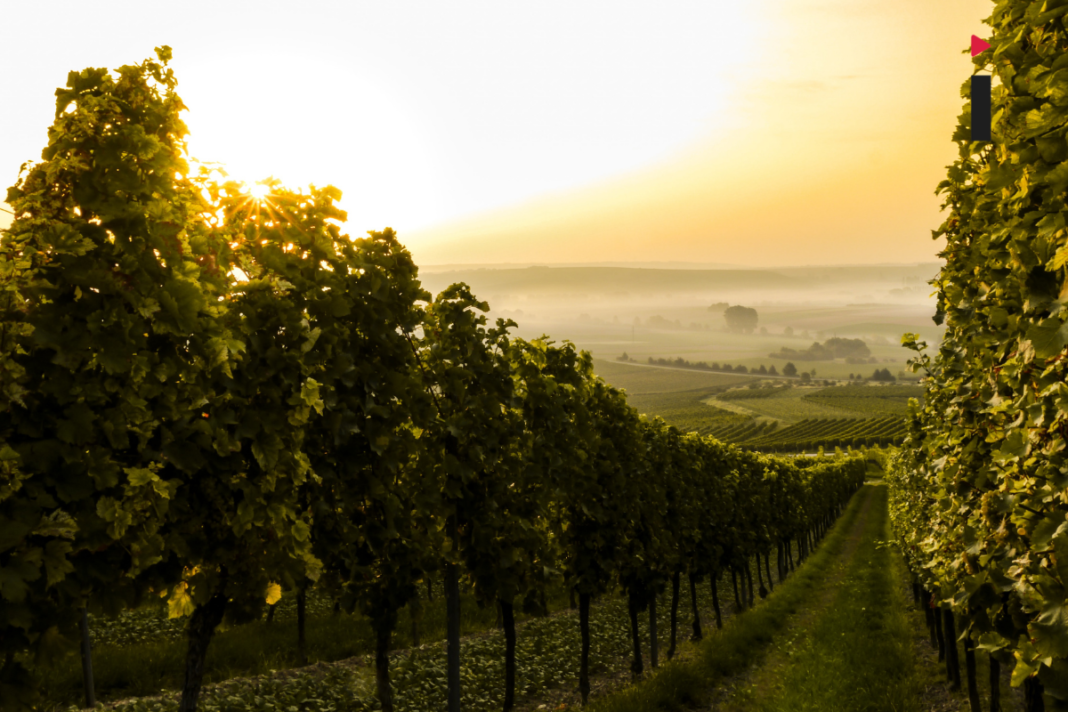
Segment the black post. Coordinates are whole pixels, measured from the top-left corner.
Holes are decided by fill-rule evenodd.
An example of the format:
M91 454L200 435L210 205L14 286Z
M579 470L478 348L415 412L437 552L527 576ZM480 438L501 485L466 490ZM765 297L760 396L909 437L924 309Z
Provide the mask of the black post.
M672 578L672 593L670 619L670 637L669 648L667 652L667 656L670 661L673 657L676 649L677 633L677 616L678 610L681 579L681 572L675 571Z
M710 585L711 589L713 606L716 622L717 629L722 629L722 619L719 601L718 598L718 581L717 572L713 572L710 576Z
M742 600L739 595L739 593L736 568L732 565L730 568L732 581L732 585L735 602L735 613L740 612L744 607Z
M961 684L959 660L957 652L955 622L954 615L951 609L947 608L943 611L944 623L944 633L946 648L946 658L947 668L950 680L950 689L955 691L960 689Z
M698 606L696 588L697 574L690 573L689 578L693 620L692 625L692 632L691 640L697 641L702 639L702 632Z
M505 695L503 705L504 712L509 712L514 709L515 697L516 661L515 655L516 643L516 632L512 601L499 600L505 632L506 645L505 666Z
M932 610L935 623L935 629L939 654L938 660L941 662L946 661L947 653L947 649L943 627L943 618L941 606L935 606Z
M444 571L447 621L447 671L448 693L448 712L460 712L460 607L458 574L457 565L446 562Z
M96 707L94 678L93 673L90 633L87 614L87 609L83 607L81 611L81 646L84 690L86 707Z
M580 631L581 641L580 678L579 685L583 707L587 704L590 691L589 672L590 632L589 628L590 594L580 592L579 597Z
M657 601L657 594L654 592L650 599L649 608L649 625L650 647L650 659L651 669L658 669L658 634L656 613Z
M298 655L301 665L307 665L308 661L306 649L305 624L306 618L306 588L302 586L297 595L297 616L298 638Z
M759 593L761 599L766 598L768 591L764 584L761 569L759 552L756 553L756 570L758 575Z
M1044 689L1040 681L1036 677L1032 676L1025 679L1024 683L1025 705L1025 712L1045 712L1045 707L1043 697Z
M933 594L924 589L923 594L923 605L929 631L930 641L933 648L939 648L936 632L936 621L937 615L933 607Z
M628 593L628 608L633 647L633 658L631 666L632 678L636 680L640 679L643 673L643 668L642 653L640 639L640 631L638 623L638 616L639 608L637 598L634 591L630 590Z
M227 578L225 569L223 569L222 580L216 592L208 602L195 608L191 616L187 629L188 645L186 655L186 664L185 677L178 712L196 712L203 680L204 664L208 647L216 629L222 620L228 600L224 592Z
M967 681L967 687L971 712L982 712L976 674L976 661L974 648L974 644L969 634L964 640L965 662Z
M394 706L392 687L389 674L389 655L392 639L392 631L396 621L396 610L387 613L374 620L372 626L376 639L375 660L376 692L383 712L393 712Z
M414 648L420 645L419 625L422 615L422 605L420 597L417 593L411 600L409 611L411 622L411 646Z
M989 662L990 705L990 712L1000 712L1000 663L994 656L988 656Z

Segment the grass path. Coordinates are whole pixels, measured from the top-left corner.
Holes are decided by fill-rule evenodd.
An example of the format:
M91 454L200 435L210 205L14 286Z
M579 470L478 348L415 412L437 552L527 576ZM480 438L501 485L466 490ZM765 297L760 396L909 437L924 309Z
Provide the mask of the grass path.
M747 612L726 623L723 630L714 632L698 645L692 657L662 665L658 672L641 683L628 687L619 693L595 702L591 707L596 712L649 712L653 710L709 709L718 688L733 683L765 659L770 644L777 639L779 632L817 596L830 569L845 547L850 534L857 527L873 493L871 487L864 487L852 499L846 510L812 555L766 599Z
M676 709L732 712L892 710L898 712L923 709L923 688L914 668L912 632L892 550L883 543L888 537L885 485L866 485L854 498L846 512L808 562L761 604L703 642L693 660L661 667L659 674L595 705L597 712L622 712Z
M879 545L887 538L886 487L869 485L871 492L844 548L833 565L818 595L778 634L762 664L735 684L711 709L735 712L862 710L921 710L921 692L913 665L912 636L889 548Z

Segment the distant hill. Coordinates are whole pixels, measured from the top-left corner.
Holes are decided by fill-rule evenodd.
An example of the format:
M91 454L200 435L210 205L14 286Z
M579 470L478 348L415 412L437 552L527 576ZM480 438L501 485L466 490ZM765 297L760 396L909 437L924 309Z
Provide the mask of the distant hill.
M427 289L436 293L454 282L466 282L479 297L493 301L515 297L557 300L584 296L640 299L655 295L659 297L684 297L695 300L723 297L733 300L779 298L786 294L811 294L836 290L841 300L853 301L841 294L842 290L856 291L860 294L879 289L886 298L909 298L923 300L932 289L925 283L937 274L937 264L916 265L874 265L778 268L774 269L731 268L727 269L680 269L609 266L532 266L468 267L438 271L433 269L420 271L420 278Z
M803 289L809 286L807 281L772 271L735 269L721 270L648 269L613 267L528 267L521 269L470 269L442 272L421 272L420 277L426 289L436 292L454 282L465 282L478 294L551 296L577 293L639 296L647 294L712 293L723 291L766 291Z

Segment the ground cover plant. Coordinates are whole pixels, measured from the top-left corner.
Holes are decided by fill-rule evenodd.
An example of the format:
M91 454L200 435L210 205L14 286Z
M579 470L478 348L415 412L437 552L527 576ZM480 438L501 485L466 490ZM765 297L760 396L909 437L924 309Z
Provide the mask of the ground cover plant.
M269 619L219 627L205 660L204 683L216 683L236 677L250 677L325 662L332 662L374 653L375 634L365 616L334 610L335 602L325 590L311 588L307 593L303 651L298 645L299 634L296 592L287 592ZM131 697L152 696L181 688L187 618L167 619L167 611L151 607L122 613L116 618L90 615L90 634L93 641L94 682L98 701L109 702ZM442 587L438 584L433 599L423 599L421 607L408 606L400 612L395 638L396 647L403 648L444 639L447 624ZM38 669L48 705L66 707L83 698L83 673L80 660L71 654ZM479 607L470 592L462 592L461 633L468 636L494 627L496 616L494 609ZM566 604L566 595L559 594L550 602L557 607Z
M254 622L219 630L205 662L205 688L200 704L210 710L224 703L227 709L268 708L312 689L308 676L353 689L352 704L360 706L375 695L367 666L375 646L373 629L361 616L334 612L334 601L317 588L309 590L307 600L307 655L312 667L304 669L297 655L296 596L288 594L277 604L272 623ZM121 614L117 619L92 617L95 677L99 699L140 709L164 709L175 700L181 677L183 619L167 619L165 611L153 607ZM552 690L562 697L576 684L580 640L575 609L568 609L567 594L561 587L549 600L554 621L534 617L522 622L516 659L520 660L517 699L537 698ZM403 650L391 655L394 669L403 668L394 679L399 699L414 699L416 705L444 699L443 682L430 673L440 668L446 627L443 588L439 583L420 597L417 638L412 638L413 606L402 611L396 634L396 645ZM590 668L593 677L613 674L629 665L630 645L626 599L610 593L593 601L594 645ZM493 710L500 701L501 660L482 654L475 660L466 654L465 701L481 700ZM60 660L47 677L47 708L68 709L81 695L81 663L72 657ZM504 638L491 607L479 607L469 593L463 593L462 635L491 638L489 646L479 649L499 652ZM730 574L722 573L716 587L725 596L718 602L707 584L697 588L697 618L712 626L718 605L724 621L746 609L747 603L730 598ZM672 612L665 592L657 609L657 625L661 655L669 648ZM692 628L692 607L682 606L679 646L689 637L681 632ZM529 684L530 670L548 671L543 684ZM649 641L649 623L644 617L639 621L642 640ZM321 663L338 661L327 676ZM412 696L409 685L424 689L425 694ZM766 581L773 590L780 580L774 575ZM327 704L314 698L308 704ZM133 697L153 698L134 702Z

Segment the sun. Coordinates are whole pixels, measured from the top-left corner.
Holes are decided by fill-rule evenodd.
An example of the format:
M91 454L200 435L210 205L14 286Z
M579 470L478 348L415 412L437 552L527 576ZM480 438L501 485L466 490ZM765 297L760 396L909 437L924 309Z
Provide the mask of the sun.
M262 202L266 200L270 194L270 186L260 183L254 183L249 185L249 191L252 198L257 201Z

